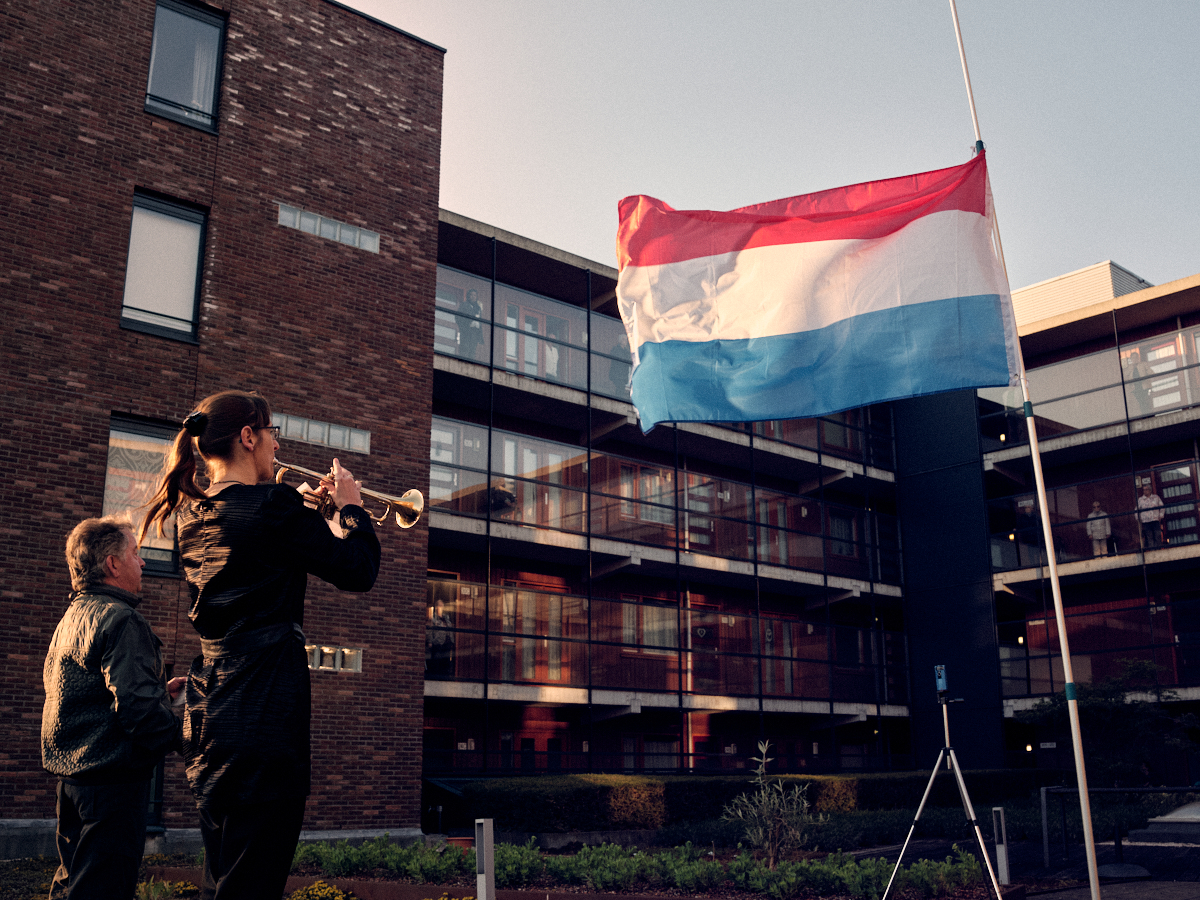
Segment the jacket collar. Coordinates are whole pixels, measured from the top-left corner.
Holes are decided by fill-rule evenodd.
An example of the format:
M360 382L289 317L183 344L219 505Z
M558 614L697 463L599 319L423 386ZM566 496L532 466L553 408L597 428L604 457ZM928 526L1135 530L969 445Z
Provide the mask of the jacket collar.
M104 584L95 584L79 591L73 591L69 597L69 601L73 601L78 598L87 595L100 595L109 596L122 601L135 608L141 603L141 597L116 586Z

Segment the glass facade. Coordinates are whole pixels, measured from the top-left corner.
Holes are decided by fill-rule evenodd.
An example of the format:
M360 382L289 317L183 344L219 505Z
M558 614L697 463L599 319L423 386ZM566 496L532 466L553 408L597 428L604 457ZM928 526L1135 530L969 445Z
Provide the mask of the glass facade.
M510 270L525 287L481 276L482 253L461 266L438 265L434 344L438 362L430 446L425 762L426 772L663 771L745 768L758 740L771 739L781 772L895 768L907 765L908 663L900 607L900 539L895 509L891 409L852 410L823 419L637 432L628 403L631 357L624 326L611 312L611 277L549 270L546 295L529 289L541 259Z
M688 593L682 604L673 599L625 594L583 596L517 587L430 579L427 666L434 678L706 694L829 699L832 684L839 699L875 698L875 683L885 684L885 703L905 702L903 635L870 627L836 626L773 614L760 616L715 609L712 596Z
M435 416L431 433L430 509L574 533L587 533L623 541L789 568L831 572L848 577L897 583L900 571L898 529L895 517L871 510L685 470L689 460L670 466L564 444L507 431L494 430L489 441L487 427Z
M1200 393L1200 329L1172 318L1163 328L1145 327L1133 335L1113 334L1109 347L1033 367L1027 372L1045 471L1053 550L1059 568L1075 681L1087 684L1119 677L1129 662L1153 664L1161 687L1176 689L1200 685L1196 661L1200 652L1200 595L1193 590L1195 560L1200 557L1200 516L1197 511L1200 471L1194 424ZM1009 389L979 390L980 431L987 489L991 563L998 584L997 603L1002 688L1005 698L1039 697L1061 691L1064 683L1056 620L1045 571L1047 556L1019 396Z
M1037 424L1039 440L1194 408L1200 401L1200 326L1169 330L1158 335L1125 341L1111 348L1030 369L1027 374ZM993 388L980 390L981 434L985 452L1028 443L1020 392L1017 388Z

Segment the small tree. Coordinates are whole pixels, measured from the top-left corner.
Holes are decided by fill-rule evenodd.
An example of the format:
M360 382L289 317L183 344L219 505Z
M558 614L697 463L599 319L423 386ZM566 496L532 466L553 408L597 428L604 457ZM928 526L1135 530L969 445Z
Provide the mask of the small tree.
M767 765L773 760L768 757L769 742L758 742L760 756L751 758L757 763L754 782L757 790L738 796L724 808L722 819L741 824L748 842L764 853L769 870L776 869L782 850L801 846L806 828L819 820L812 816L807 798L807 785L786 788L781 780L769 781L767 777Z
M1124 659L1119 674L1099 682L1077 685L1078 706L1085 758L1090 777L1097 786L1141 786L1148 778L1141 766L1153 760L1163 747L1191 752L1196 749L1197 718L1188 712L1172 716L1161 704L1178 702L1178 694L1157 687L1159 667L1147 661ZM1067 702L1063 694L1057 694L1016 715L1018 720L1033 725L1052 728L1063 734L1069 733ZM1148 694L1154 695L1157 702L1141 699Z

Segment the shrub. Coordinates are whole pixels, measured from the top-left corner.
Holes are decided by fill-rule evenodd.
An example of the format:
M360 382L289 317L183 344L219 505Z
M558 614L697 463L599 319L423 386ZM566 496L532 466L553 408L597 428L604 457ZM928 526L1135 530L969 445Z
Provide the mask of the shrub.
M658 853L652 857L652 867L659 880L667 887L673 887L685 892L694 893L706 892L723 884L726 880L725 867L714 859L705 858L705 854L694 846L691 842L686 842L681 846Z
M767 755L770 742L759 742L758 747L761 757L754 757L757 764L755 779L756 791L736 797L725 809L724 819L738 822L744 827L746 839L765 853L768 869L776 869L781 851L802 845L805 828L814 822L806 795L807 787L793 786L789 790L779 781L772 782L767 779L766 770L771 759Z
M773 875L762 862L758 860L749 852L742 850L730 862L727 867L727 877L738 889L761 894L767 892L769 882Z
M665 787L662 778L616 775L576 775L530 779L511 778L469 783L463 787L464 806L477 818L492 818L499 830L532 832L630 829L657 829L666 824Z
M669 824L657 832L653 839L655 846L677 846L690 840L701 846L735 847L742 838L742 828L735 822L728 822L720 818L711 818L702 820Z
M696 774L689 776L568 775L548 777L495 779L464 784L460 807L464 818L493 817L498 830L530 833L664 828L720 818L725 808L755 780L744 775L714 776ZM787 775L771 776L786 787L804 788L812 812L816 814L862 810L915 809L929 780L927 771L827 776ZM1062 773L1037 770L970 771L963 774L973 801L979 806L1004 805L1031 797L1040 786L1062 782ZM954 777L945 774L936 779L928 806L956 808L961 803Z
M614 844L605 843L597 846L585 846L573 857L548 858L546 868L549 875L560 876L570 884L584 884L599 891L626 890L639 880L644 879L651 873L651 865L646 855L635 848L626 849Z
M918 890L926 898L946 896L961 887L982 881L982 868L976 857L954 844L954 857L947 857L941 862L933 860L917 860L897 876L898 886Z
M497 888L514 888L531 884L541 877L545 869L543 858L534 838L530 838L526 844L520 846L504 843L495 843L494 848L494 866L495 884Z
M413 845L412 852L397 860L398 867L393 870L405 874L415 882L439 884L458 876L473 873L476 866L476 857L473 849L464 853L457 847L442 844L435 848L426 847L422 845Z

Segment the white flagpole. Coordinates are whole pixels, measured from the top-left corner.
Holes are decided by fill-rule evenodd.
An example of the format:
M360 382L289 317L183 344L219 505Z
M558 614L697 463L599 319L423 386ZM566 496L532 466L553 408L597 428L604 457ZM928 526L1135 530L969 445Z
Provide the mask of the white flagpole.
M1067 702L1081 811L1091 898L1101 900L1095 846L1081 737L1077 698L1070 653L1043 472L1032 405L1019 340L1017 348L1024 414L1027 426L1056 619L1065 681L1064 690ZM949 0L976 139L976 153L983 148L955 0ZM998 226L992 209L993 231L1002 266L1006 270Z

